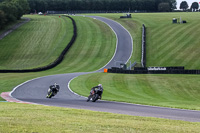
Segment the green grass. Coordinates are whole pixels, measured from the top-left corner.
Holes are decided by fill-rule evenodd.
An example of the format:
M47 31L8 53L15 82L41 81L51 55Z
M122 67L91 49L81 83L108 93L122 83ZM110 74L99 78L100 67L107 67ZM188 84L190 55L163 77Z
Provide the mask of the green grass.
M4 32L5 32L10 29L15 25L25 20L22 19L20 20L18 20L14 22L12 22L3 27L0 31L0 35L1 34Z
M116 114L107 113L84 110L71 109L56 107L50 107L38 105L32 105L12 103L0 103L0 132L7 133L7 132L11 133L11 132L15 133L34 132L42 133L69 132L99 132L110 133L133 132L150 133L148 132L158 133L162 132L175 133L173 132L180 133L184 133L191 132L196 133L200 131L200 123L179 121L175 120L160 119L154 118L149 118L132 116Z
M200 26L200 19L199 17L200 13L191 13L186 12L182 13L132 13L132 19L122 19L118 18L124 14L99 14L102 16L110 18L121 23L124 27L128 29L131 34L133 38L133 45L134 51L132 56L131 61L137 61L140 66L141 54L141 27L144 23L147 28L147 66L183 66L187 69L200 69L199 56L200 58L200 49L199 45L200 39L199 37L200 31L198 27ZM182 20L186 20L188 22L185 24L172 24L172 19L175 18L180 18L180 16Z
M71 20L66 18L67 17L58 18L58 16L35 16L28 15L32 20L17 30L7 37L0 41L0 46L1 50L0 55L0 69L16 69L33 68L46 65L50 63L56 59L71 39L73 30ZM77 24L78 31L78 35L77 39L70 50L65 57L63 63L56 68L59 71L71 72L86 71L93 71L98 69L104 66L112 57L114 53L116 44L116 38L113 32L108 26L101 22L90 18L80 17L74 17Z
M123 25L123 27L127 29L131 35L133 40L133 51L132 56L129 61L127 65L129 66L130 60L131 62L132 63L137 62L137 65L135 66L140 67L141 65L141 36L142 32L141 27L141 23L136 20L138 19L120 19L120 16L124 15L120 13L121 14L88 14L90 15L94 15L94 16L96 15L108 18L113 20L116 21L122 25Z
M142 14L134 16L139 20L137 21L143 21L143 22L147 27L147 66L185 66L186 69L200 69L200 65L199 60L200 54L198 51L200 50L199 43L200 39L199 38L200 31L198 27L200 26L199 21L200 20L199 16L200 14L198 13L160 13L156 14ZM185 20L189 23L183 24L172 24L172 18L180 18L181 16L182 20Z
M73 17L77 24L78 32L77 38L75 42L69 51L66 55L62 63L56 67L52 69L47 71L34 73L30 73L12 74L13 73L6 74L0 73L0 84L3 84L0 88L0 92L10 91L17 85L33 78L48 75L66 73L75 72L79 72L94 71L104 66L112 57L114 53L116 44L116 38L114 34L110 28L105 24L94 19L83 17ZM7 36L11 38L16 38L16 33L21 32L22 36L28 34L31 36L32 32L30 34L25 27L30 27L34 28L34 26L37 25L39 30L39 26L44 27L40 23L45 23L45 21L43 22L43 19L47 19L47 22L56 19L54 24L58 24L57 23L58 16L33 16L29 15L25 17L31 17L34 22L38 21L39 25L35 24L36 25L31 26L33 22L30 22L25 25L21 27L14 33ZM65 18L62 19L64 25L65 22L68 28L65 29L67 36L71 37L72 33L72 27L70 18L64 21ZM4 51L0 49L1 52L7 51L4 53L9 56L8 52L11 53L14 51L9 47L14 47L11 40L7 40L8 45L4 45ZM13 53L14 54L26 57L25 55L26 53L21 52ZM32 62L32 67L36 67L37 59L31 58L35 60L35 63ZM47 32L51 29L51 25L50 28L43 29L42 31ZM16 64L12 63L13 64L19 68L20 68L21 64ZM43 36L36 36L39 38L36 40L41 40ZM9 66L7 69L11 67L11 63L5 64ZM57 54L60 48L55 50ZM57 46L57 43L51 45ZM26 58L22 59L26 61ZM21 45L17 43L16 45ZM36 54L37 56L37 52L35 50ZM65 44L62 46L65 47ZM67 24L70 23L68 26ZM47 53L49 52L44 51ZM59 26L62 27L62 25ZM23 41L23 36L22 39ZM51 40L54 41L56 40ZM25 48L24 49L26 52ZM28 58L27 61L28 63Z
M57 69L62 72L64 71L67 72L83 72L94 71L99 69L104 66L109 62L113 55L115 51L116 43L116 39L115 35L109 27L102 22L101 22L97 20L85 17L73 17L73 18L76 22L77 23L78 35L77 39L70 50L66 55L66 57L62 64L55 69Z
M88 96L91 88L96 85L100 83L104 86L103 100L119 101L139 104L150 105L169 107L176 108L189 109L200 110L200 90L199 85L200 87L199 75L140 75L118 74L97 73L93 74L83 75L71 81L70 88L75 92L81 95Z
M65 17L60 18L57 16L47 16L29 15L24 17L31 17L31 21L25 24L0 41L0 52L0 69L24 69L38 67L43 66L49 64L55 60L70 41L73 33L72 23L70 19Z
M114 132L193 132L199 132L199 123L195 123L162 119L152 118L136 117L123 115L104 113L62 108L40 106L10 103L0 103L0 132L55 132L59 131L64 132L87 132L91 131ZM73 80L71 85L73 89L88 97L90 87L102 83L104 87L103 99L114 100L119 96L119 99L123 99L122 101L147 104L161 106L167 106L171 107L195 109L199 110L198 86L199 86L198 76L192 75L128 75L100 74L85 75L86 77L80 83L75 81L79 81L82 77ZM67 54L63 62L56 67L48 71L33 73L26 73L16 74L12 73L6 74L0 74L0 92L10 91L19 84L27 80L47 75L73 72L90 71L96 70L103 66L113 56L115 45L115 35L105 24L93 19L81 17L73 17L77 23L78 31L78 36L76 41L73 46ZM174 15L169 13L163 14L134 14L132 19L119 19L120 14L101 14L99 15L114 19L124 25L130 32L134 40L134 50L131 62L135 61L140 62L140 47L141 24L146 23L148 32L151 33L151 27L157 32L155 28L159 21L165 22L167 18L168 25L177 26L183 26L181 25L172 25L171 22ZM61 20L66 27L67 32L66 37L69 38L72 36L72 29L71 20L65 18L69 24L65 25L64 20ZM4 62L4 66L1 65L1 68L24 68L29 66L13 63L8 64ZM12 54L12 50L8 47L15 47L5 45L4 50ZM195 21L195 14L189 14L188 17L191 16L191 19ZM16 38L14 33L9 35L11 37ZM109 89L112 89L114 93L110 93ZM23 32L23 34L29 34L29 32ZM78 88L84 88L81 90L75 90ZM162 34L156 38L154 39L159 39ZM18 32L22 32L20 27ZM147 38L151 38L150 33ZM34 63L31 67L36 67ZM184 26L188 25L193 26L189 23ZM0 55L3 49L0 49ZM198 62L195 68L198 68ZM130 96L130 94L134 95L135 97ZM9 44L16 43L14 41ZM53 48L56 44L52 44ZM20 39L21 41L22 36L21 34ZM41 38L35 40L42 40ZM23 54L23 51L19 53ZM175 15L180 16L180 14ZM91 52L91 50L96 52ZM24 25L28 26L29 24Z

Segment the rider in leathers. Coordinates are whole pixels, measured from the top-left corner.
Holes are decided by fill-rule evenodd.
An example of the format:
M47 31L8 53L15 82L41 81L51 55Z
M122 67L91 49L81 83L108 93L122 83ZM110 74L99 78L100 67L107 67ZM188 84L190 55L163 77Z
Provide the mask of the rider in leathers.
M60 86L59 85L55 83L55 84L50 86L48 91L52 90L51 91L53 92L53 96L57 94L58 91L59 93ZM48 98L48 95L47 96Z
M87 101L89 101L93 94L93 92L95 92L99 90L100 91L102 91L101 95L99 97L100 100L102 97L103 89L102 84L99 84L99 85L92 88L91 87L90 95L91 96L89 96Z

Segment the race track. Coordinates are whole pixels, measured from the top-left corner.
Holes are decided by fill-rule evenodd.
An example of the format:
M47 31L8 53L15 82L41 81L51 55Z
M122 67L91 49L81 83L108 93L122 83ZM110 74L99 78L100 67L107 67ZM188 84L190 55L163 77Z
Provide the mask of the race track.
M136 116L155 117L171 119L178 120L190 121L195 122L200 122L200 111L185 110L157 107L139 105L123 103L114 102L106 101L101 100L94 103L92 102L86 102L86 98L77 95L70 91L68 85L71 80L80 75L87 74L89 73L82 72L80 73L74 73L54 75L50 76L42 77L28 81L18 86L11 92L11 96L17 99L22 101L45 105L71 108L82 109L86 109L95 111L99 111L115 113L132 115ZM109 68L115 66L117 60L118 61L127 62L132 54L132 39L129 33L118 23L112 20L107 19L102 17L90 16L95 19L102 21L107 24L112 28L116 35L117 39L117 46L115 54L109 63L104 67L94 72L103 72L103 68ZM47 99L46 96L49 85L55 83L55 82L59 84L61 88L59 93L51 99Z

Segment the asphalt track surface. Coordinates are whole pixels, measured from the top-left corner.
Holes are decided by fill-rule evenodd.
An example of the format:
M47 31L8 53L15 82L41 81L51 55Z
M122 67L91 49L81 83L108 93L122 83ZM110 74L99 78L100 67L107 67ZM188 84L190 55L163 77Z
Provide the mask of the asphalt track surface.
M13 91L9 94L13 97L21 101L28 102L45 105L62 107L79 109L83 109L97 111L107 112L137 116L154 117L170 119L177 120L181 120L195 122L200 122L200 111L187 110L158 107L141 105L124 103L107 101L99 100L96 102L86 102L86 98L78 95L72 92L69 87L69 84L71 80L80 75L89 74L88 72L82 72L78 73L73 73L54 75L43 77L37 78L26 82L20 85L13 89ZM124 28L118 23L112 20L100 17L90 16L94 19L100 20L110 26L115 33L117 38L117 45L116 49L115 54L108 64L102 68L96 71L95 72L103 72L103 68L109 68L115 66L117 61L127 62L132 54L132 39L128 31ZM54 84L55 82L59 84L61 88L59 93L54 97L50 99L46 98L48 88L50 84Z

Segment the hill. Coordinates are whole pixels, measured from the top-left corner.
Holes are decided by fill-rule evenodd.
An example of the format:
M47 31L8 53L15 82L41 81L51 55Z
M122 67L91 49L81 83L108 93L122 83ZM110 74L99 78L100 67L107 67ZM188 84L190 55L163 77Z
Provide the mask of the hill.
M199 37L200 31L198 27L200 26L199 22L200 18L199 17L200 13L192 13L185 12L183 13L133 13L131 19L120 19L119 16L123 14L100 14L100 16L108 17L117 21L123 25L131 34L133 38L134 51L131 60L132 62L137 61L140 65L141 55L141 27L144 23L147 28L147 57L147 66L161 66L165 67L170 66L183 66L187 69L200 69L200 65L199 61L200 53L197 51L200 51L199 43L200 41ZM184 24L172 24L172 19L175 18L180 19L180 16L182 20L186 20L188 22Z

